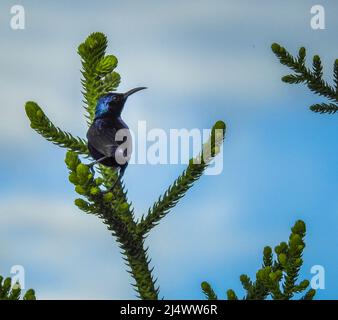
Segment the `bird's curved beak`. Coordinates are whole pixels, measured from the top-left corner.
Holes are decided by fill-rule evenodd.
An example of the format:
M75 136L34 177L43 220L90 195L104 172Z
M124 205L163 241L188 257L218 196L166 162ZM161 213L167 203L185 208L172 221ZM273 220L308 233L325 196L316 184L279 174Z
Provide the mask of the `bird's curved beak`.
M124 98L125 100L131 95L137 92L148 88L146 87L139 87L132 89L128 91L125 93L124 94Z

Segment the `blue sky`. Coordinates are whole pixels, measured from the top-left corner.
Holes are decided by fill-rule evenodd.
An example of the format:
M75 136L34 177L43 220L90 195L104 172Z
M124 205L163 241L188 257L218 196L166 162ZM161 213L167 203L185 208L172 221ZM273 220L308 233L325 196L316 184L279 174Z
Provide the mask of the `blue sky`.
M0 74L1 100L0 135L2 177L0 184L0 273L8 276L11 265L22 264L26 271L26 286L35 288L38 298L123 299L136 298L116 243L99 219L82 213L72 205L76 195L67 178L67 171L63 162L65 151L47 142L30 129L23 107L26 100L36 100L55 124L77 135L84 136L86 129L81 101L80 62L75 49L92 31L103 31L109 38L109 51L119 58L118 70L122 77L120 91L141 85L149 87L148 91L135 97L125 109L124 118L133 130L139 120L146 120L149 128L209 128L219 118L227 123L228 131L224 146L224 170L220 176L204 176L150 235L147 242L163 297L174 299L201 299L200 282L206 280L212 283L220 297L225 297L226 289L233 288L241 295L239 274L246 273L252 276L260 266L262 248L287 239L290 227L298 218L306 221L308 230L302 277L311 278L310 267L317 264L324 266L326 273L326 289L319 291L317 297L324 299L335 298L338 292L337 244L338 212L337 183L338 129L336 116L315 115L307 109L310 104L324 100L309 93L305 87L284 85L279 78L289 71L279 64L269 48L272 42L279 42L295 54L300 46L307 47L309 56L319 53L325 66L325 77L331 81L333 60L337 57L338 2L334 1L228 1L97 1L93 2L45 1L5 1L0 3ZM185 167L178 165L132 165L127 170L125 179L137 216L141 216ZM14 31L10 28L10 7L15 4L23 4L26 10L26 30ZM322 4L326 10L326 30L315 31L310 28L310 7L315 4Z

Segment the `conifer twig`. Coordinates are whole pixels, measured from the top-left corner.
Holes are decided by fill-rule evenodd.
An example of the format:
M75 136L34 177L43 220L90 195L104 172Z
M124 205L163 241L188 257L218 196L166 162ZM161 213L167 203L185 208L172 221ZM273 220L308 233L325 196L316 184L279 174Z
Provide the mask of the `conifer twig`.
M200 155L195 159L191 159L187 168L174 182L148 211L147 215L142 217L138 227L140 234L145 235L155 226L159 223L159 222L177 203L200 177L201 177L208 165L212 160L220 151L220 147L223 141L225 133L225 125L223 121L219 121L214 124L209 141L204 144L203 149L205 152L202 151Z
M48 118L39 106L34 102L31 101L26 103L25 107L26 113L31 122L31 128L36 131L46 139L51 142L61 147L66 148L80 154L87 155L88 151L86 143L83 139L73 137L70 133L62 131L62 130L54 125Z
M105 56L105 51L107 47L107 38L103 33L95 32L88 36L88 37L78 48L78 52L81 57L82 65L82 74L83 78L81 81L83 88L84 102L87 113L88 125L92 122L94 118L96 102L99 97L109 92L116 90L120 82L120 75L114 71L118 63L117 58L112 55Z
M306 58L306 49L303 47L300 48L297 57L292 56L285 48L276 43L275 43L270 47L282 64L287 66L296 73L282 77L282 81L291 84L295 84L304 83L311 91L320 96L326 97L331 103L327 103L315 104L310 106L310 110L319 113L327 113L332 114L338 112L338 59L334 60L333 77L334 86L329 85L323 78L323 68L321 60L319 56L315 55L312 60L312 70L305 66Z
M1 275L0 278L0 300L20 300L22 293L21 288L19 283L15 283L12 287L12 279L8 277L8 278L4 279ZM25 300L36 300L35 293L36 292L32 289L28 289L21 299Z
M201 285L202 290L208 300L216 300L218 299L217 296L214 291L210 284L208 282L204 281Z
M266 300L269 296L274 300L290 300L294 295L305 291L310 284L307 279L297 283L299 275L300 269L303 263L302 257L305 246L304 240L306 229L305 223L299 219L292 228L288 243L282 241L275 249L276 258L274 261L271 247L265 247L263 251L263 263L262 268L257 271L256 276L256 280L252 281L248 276L244 274L240 276L240 280L246 293L243 300ZM316 291L310 288L300 300L312 300ZM227 296L229 300L238 300L236 293L231 289L227 291Z

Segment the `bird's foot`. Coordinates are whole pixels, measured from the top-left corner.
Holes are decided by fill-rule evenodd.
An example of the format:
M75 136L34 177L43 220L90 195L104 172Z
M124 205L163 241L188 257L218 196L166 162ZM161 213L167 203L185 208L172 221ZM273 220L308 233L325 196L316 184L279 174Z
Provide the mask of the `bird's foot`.
M87 165L89 168L93 176L95 175L95 173L94 166L104 160L108 158L109 157L105 156L92 162Z

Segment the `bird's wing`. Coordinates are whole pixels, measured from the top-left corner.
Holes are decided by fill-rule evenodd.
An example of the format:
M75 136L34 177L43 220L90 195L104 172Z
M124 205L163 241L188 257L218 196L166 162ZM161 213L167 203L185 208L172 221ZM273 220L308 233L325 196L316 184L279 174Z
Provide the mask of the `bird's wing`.
M117 132L115 128L113 128L105 126L99 126L91 125L87 133L87 138L89 143L98 151L105 156L109 157L113 156L116 150L116 149L119 145L116 141L116 132Z

